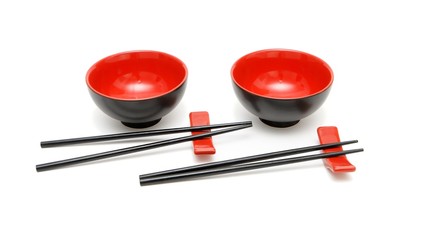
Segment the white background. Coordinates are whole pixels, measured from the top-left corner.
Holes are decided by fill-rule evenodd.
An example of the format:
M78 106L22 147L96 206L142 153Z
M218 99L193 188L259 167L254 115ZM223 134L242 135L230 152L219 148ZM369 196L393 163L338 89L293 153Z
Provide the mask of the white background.
M0 239L378 239L430 239L431 200L430 196L431 166L429 151L430 119L429 115L431 68L431 8L427 1L303 1L127 1L16 1L0 2L1 157L0 168ZM189 69L187 92L178 107L153 128L188 126L188 113L192 111L209 111L212 123L253 120L255 127L213 138L218 154L200 159L192 154L191 142L70 168L37 173L34 165L47 162L163 139L167 136L115 143L85 145L52 149L40 149L39 141L131 131L119 123L103 114L90 99L84 79L87 69L96 61L108 55L122 51L147 49L167 52L183 60ZM246 53L267 48L285 48L305 51L322 58L333 68L335 79L330 96L318 111L292 128L278 129L265 126L243 108L233 93L229 71L234 61ZM360 143L346 148L364 147L366 152L347 156L358 169L354 173L334 176L319 161L177 183L139 187L138 174L284 149L317 144L317 126L338 126L342 140L358 139Z

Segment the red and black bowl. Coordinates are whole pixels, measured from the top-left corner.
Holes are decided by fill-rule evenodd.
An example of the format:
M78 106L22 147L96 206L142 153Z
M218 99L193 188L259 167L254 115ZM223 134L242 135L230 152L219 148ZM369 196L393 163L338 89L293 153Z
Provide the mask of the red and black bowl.
M319 58L310 54L300 51L284 49L268 49L250 53L242 57L233 64L231 71L231 75L233 82L234 91L241 104L250 112L260 118L262 122L270 126L277 127L288 127L294 125L304 118L315 112L325 101L330 91L331 86L333 82L333 73L328 64Z
M120 121L126 126L136 128L142 128L154 125L175 108L183 97L185 91L188 72L185 64L179 59L166 53L147 50L149 51L133 51L118 53L102 59L93 65L88 71L86 76L86 80L89 91L92 98L98 107L109 116Z

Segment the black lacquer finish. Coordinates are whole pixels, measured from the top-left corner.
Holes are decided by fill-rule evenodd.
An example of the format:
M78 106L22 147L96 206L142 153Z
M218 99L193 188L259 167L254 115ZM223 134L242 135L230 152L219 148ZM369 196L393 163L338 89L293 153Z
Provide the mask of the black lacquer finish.
M258 117L264 123L270 126L277 127L287 127L292 126L299 122L302 119L310 115L318 109L325 101L330 91L330 87L324 91L318 94L309 97L293 99L281 99L267 98L252 94L242 89L233 82L234 91L241 104L250 112Z
M120 121L128 127L137 128L149 127L158 123L161 119L164 116L173 110L178 104L184 95L186 87L186 81L179 88L165 95L144 100L121 100L109 98L98 94L90 89L89 91L91 96L98 107L106 114L111 117Z

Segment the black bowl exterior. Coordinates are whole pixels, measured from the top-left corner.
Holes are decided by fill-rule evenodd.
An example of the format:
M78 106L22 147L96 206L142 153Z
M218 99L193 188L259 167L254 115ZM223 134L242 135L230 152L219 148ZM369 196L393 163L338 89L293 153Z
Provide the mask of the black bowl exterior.
M283 99L267 98L252 94L239 87L233 81L234 91L241 104L250 112L260 118L266 124L277 127L287 127L293 125L302 119L310 115L320 108L325 101L330 91L331 86L319 93L308 97L295 99Z
M122 122L127 126L145 126L146 123L156 123L164 116L173 110L178 104L184 95L186 87L186 80L182 85L173 91L159 97L141 100L119 100L110 98L100 95L89 88L90 95L96 104L103 112L109 116ZM151 124L147 126L153 125Z

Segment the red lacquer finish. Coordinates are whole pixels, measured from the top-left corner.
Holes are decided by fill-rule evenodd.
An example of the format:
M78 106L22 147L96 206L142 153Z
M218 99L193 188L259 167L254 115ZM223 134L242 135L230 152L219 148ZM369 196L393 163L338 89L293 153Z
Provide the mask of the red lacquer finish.
M328 88L332 84L333 78L333 74L329 65L319 58L307 53L293 50L275 49L263 50L251 53L240 58L234 65L231 73L236 84L243 89L253 94L268 98L281 99L291 99L308 97L322 92Z
M213 144L211 136L207 138L199 139L193 141L194 152L196 155L200 155L215 154L216 152L215 148ZM190 126L195 126L210 125L209 113L205 111L200 111L202 112L192 112L189 114L190 122ZM195 135L207 132L210 130L206 130L204 131L192 131L192 135Z
M324 163L326 167L335 173L349 172L353 172L356 170L355 166L350 163L345 155L343 156L333 157L324 159ZM331 126L327 126L323 127L319 127L317 131L319 138L321 144L325 144L329 143L340 142L340 138L339 136L337 127ZM341 147L337 147L323 150L324 153L343 151L343 148Z
M120 53L109 56L99 61L92 66L88 72L87 77L87 84L93 91L108 98L120 100L140 100L154 98L167 94L177 89L186 81L187 75L187 69L184 63L174 56L161 52L147 50L149 51L133 51Z

